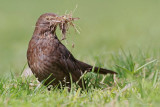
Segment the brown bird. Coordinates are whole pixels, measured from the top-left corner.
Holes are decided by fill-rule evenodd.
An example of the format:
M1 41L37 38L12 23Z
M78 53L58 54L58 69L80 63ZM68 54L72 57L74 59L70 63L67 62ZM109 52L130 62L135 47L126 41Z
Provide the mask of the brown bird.
M38 79L41 83L44 79L45 81L44 85L50 85L48 84L55 86L59 84L61 81L61 84L70 87L71 85L71 76L73 82L77 82L78 80L78 84L81 88L82 86L82 81L80 78L85 71L89 72L92 71L93 66L90 65L80 61L74 58L74 57L70 52L60 41L57 37L56 32L56 28L58 24L62 26L61 27L62 33L67 32L64 30L66 30L64 25L67 20L63 17L64 24L63 22L62 24L62 20L58 20L59 16L53 13L47 13L42 15L41 15L36 23L36 26L32 37L29 43L27 54L28 64L31 69L33 73ZM101 74L108 74L106 73L116 74L115 72L106 69L95 67L93 72L98 72ZM72 18L68 18L69 20L74 19Z

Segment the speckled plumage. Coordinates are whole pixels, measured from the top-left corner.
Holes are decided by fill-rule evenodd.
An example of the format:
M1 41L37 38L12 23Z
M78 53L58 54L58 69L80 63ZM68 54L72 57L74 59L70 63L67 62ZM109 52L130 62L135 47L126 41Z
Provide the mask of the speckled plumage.
M76 60L66 47L60 42L55 33L56 27L52 25L49 21L46 21L46 17L55 17L58 15L51 13L47 13L42 15L41 15L36 24L35 30L29 44L27 52L27 56L28 64L31 69L33 73L38 79L40 82L46 79L45 85L47 85L49 83L54 86L60 83L61 81L62 85L65 85L70 86L70 77L69 73L71 74L73 82L75 82L79 80L82 74L86 71L90 71L92 70L92 66L77 60ZM115 72L101 68L99 69L99 73L105 74L109 73L114 74ZM82 87L82 81L80 80L78 84ZM95 73L98 69L97 66L96 68L95 66ZM50 77L48 80L47 78L50 76ZM54 80L54 81L51 80L55 79Z

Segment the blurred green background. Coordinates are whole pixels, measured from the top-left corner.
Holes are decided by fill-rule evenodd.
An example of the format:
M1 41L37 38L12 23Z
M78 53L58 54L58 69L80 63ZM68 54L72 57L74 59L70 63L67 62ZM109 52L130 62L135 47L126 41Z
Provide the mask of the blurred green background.
M76 33L72 27L67 36L68 38L66 43L64 40L64 43L72 52L76 58L80 59L89 63L94 64L95 60L93 57L98 57L103 60L107 60L110 56L111 53L117 53L120 48L131 50L132 52L136 52L138 50L146 50L154 51L159 54L160 46L160 1L158 0L24 0L0 0L0 74L2 75L11 71L20 72L27 61L26 57L26 53L29 41L32 35L36 21L39 16L44 13L51 12L56 13L62 15L67 11L73 11L77 5L78 7L73 15L74 17L78 17L81 19L75 23L81 28L80 35ZM70 44L75 43L75 47L73 50Z

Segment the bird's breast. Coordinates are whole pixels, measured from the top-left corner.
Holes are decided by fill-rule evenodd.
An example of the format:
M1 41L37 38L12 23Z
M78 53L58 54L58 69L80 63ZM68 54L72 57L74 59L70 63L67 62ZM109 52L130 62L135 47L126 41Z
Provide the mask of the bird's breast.
M55 65L57 59L54 58L57 58L55 53L54 55L54 51L56 50L56 45L53 44L53 41L49 40L42 39L38 40L34 40L34 39L30 41L29 46L27 53L27 57L29 66L30 67L32 71L36 76L37 77L43 78L47 76L56 69L57 69Z

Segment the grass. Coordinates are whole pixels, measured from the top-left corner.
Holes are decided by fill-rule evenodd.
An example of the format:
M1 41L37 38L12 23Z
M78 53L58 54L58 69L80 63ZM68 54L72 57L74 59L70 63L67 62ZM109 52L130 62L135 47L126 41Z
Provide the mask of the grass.
M21 77L20 75L16 76L15 74L11 72L11 76L7 77L0 78L0 95L1 93L0 102L0 106L16 106L14 107L21 106L114 106L118 107L121 106L150 106L152 107L160 105L160 91L159 93L160 87L159 61L157 58L150 55L142 54L134 57L131 53L125 53L121 51L118 55L112 55L112 62L118 65L114 67L114 70L118 72L118 75L114 76L109 75L103 76L105 75L97 75L93 73L89 73L84 76L87 85L87 89L83 91L74 84L73 85L70 93L67 88L61 89L57 89L55 86L50 92L44 85L38 86L33 84L37 84L36 80L33 76L26 79Z
M157 0L136 0L132 1L124 0L119 1L117 0L103 0L99 1L93 0L82 1L74 0L61 0L57 1L53 0L43 0L35 1L31 0L23 1L18 0L10 1L1 1L0 6L0 58L0 106L11 106L15 107L20 106L76 106L111 106L115 107L124 106L146 106L155 107L160 105L160 65L159 61L160 57L160 35L160 20L159 22L160 16L159 12L160 8L160 2ZM74 29L71 28L67 36L67 41L63 41L64 45L70 50L77 59L84 61L90 64L112 69L119 74L115 76L109 75L97 75L93 73L89 73L84 76L88 89L83 91L73 83L72 91L68 93L67 88L63 89L57 89L55 88L49 92L44 86L33 85L37 83L35 77L30 77L26 79L20 76L22 71L28 66L23 67L26 63L26 53L28 44L34 29L35 23L40 14L51 12L57 13L61 15L65 13L66 10L74 10L77 4L79 6L73 15L73 17L80 17L80 20L75 22L81 29L80 34L74 33ZM72 48L72 43L75 43L75 48ZM59 37L60 39L60 33L58 33Z

